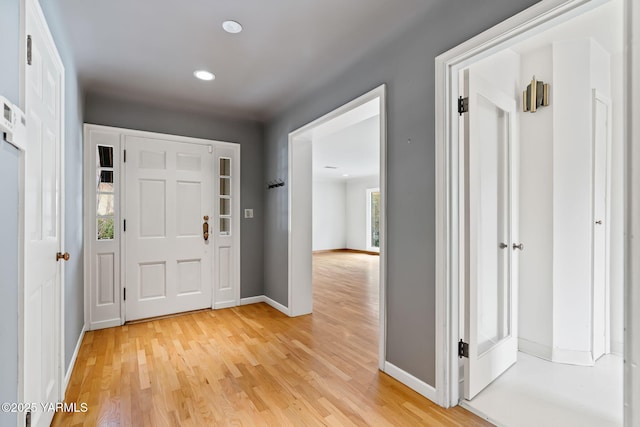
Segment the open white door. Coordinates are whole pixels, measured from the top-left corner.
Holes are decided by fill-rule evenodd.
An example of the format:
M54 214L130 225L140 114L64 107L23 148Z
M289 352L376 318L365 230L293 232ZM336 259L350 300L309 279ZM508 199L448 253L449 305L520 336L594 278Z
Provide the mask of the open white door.
M517 359L517 254L523 248L518 241L517 226L517 198L516 127L516 101L510 96L492 87L488 82L466 71L465 80L465 90L468 96L468 111L465 115L465 147L467 167L465 201L467 208L466 222L467 238L466 259L468 275L465 279L465 341L468 345L468 356L465 360L464 398L471 399L512 365Z
M23 317L24 321L23 386L23 402L38 402L38 409L29 414L31 426L48 426L55 412L42 410L41 405L56 403L61 397L61 300L62 260L69 258L62 255L63 233L62 207L63 203L62 169L63 129L62 122L64 69L37 1L27 1L27 32L31 46L30 64L26 65L25 98L27 126L27 146L25 158L25 252Z
M205 237L205 222L209 226L213 217L212 205L213 195L212 160L213 146L203 145L132 136L125 136L124 146L126 150L125 173L126 211L124 216L126 223L125 239L126 297L126 320L147 318L212 307L212 226Z

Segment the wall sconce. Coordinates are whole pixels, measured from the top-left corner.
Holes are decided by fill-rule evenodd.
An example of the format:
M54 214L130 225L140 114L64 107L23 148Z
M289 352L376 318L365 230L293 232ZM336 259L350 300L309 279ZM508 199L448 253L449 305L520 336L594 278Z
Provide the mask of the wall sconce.
M538 107L543 106L549 106L549 85L541 81L537 81L534 76L531 82L523 93L523 111L532 113L536 112Z

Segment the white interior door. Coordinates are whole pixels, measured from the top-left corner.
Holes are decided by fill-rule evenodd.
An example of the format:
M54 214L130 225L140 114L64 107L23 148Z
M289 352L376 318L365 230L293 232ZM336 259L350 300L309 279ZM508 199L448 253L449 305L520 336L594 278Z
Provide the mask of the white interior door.
M607 207L608 189L608 157L609 145L610 101L594 92L593 103L593 245L592 259L593 301L593 357L594 361L608 352L609 295L608 290L608 247L607 243L608 217Z
M43 15L35 1L27 1L27 33L31 39L31 65L26 65L25 100L27 123L27 147L25 157L25 238L24 301L23 313L24 323L24 357L23 362L24 402L53 403L60 399L61 368L61 288L62 266L57 257L57 253L62 251L63 222L61 212L63 193L61 180L62 142L62 104L64 73L61 61L48 31ZM31 426L49 426L54 413L40 410L31 414Z
M203 226L205 222L204 217L213 217L212 160L212 146L140 137L126 136L124 144L126 151L125 174L126 211L124 216L126 223L125 239L126 291L126 320L134 320L211 307L212 295L212 257L213 245L211 231L205 240Z
M465 341L468 345L468 356L465 360L464 398L471 399L513 364L517 358L517 275L516 254L519 250L517 238L517 166L514 161L516 147L516 101L510 96L493 87L489 83L467 71L465 79L469 102L469 112L465 114L465 148L467 155L466 197L467 215L467 275L465 283Z

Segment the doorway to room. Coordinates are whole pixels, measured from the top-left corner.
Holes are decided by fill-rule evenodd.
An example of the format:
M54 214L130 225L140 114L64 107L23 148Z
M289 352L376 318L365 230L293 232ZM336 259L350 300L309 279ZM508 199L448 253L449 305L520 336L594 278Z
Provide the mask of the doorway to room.
M458 85L463 100L460 110L459 144L460 196L460 263L457 296L457 335L460 339L459 362L461 404L497 424L527 426L550 424L591 426L621 425L623 420L624 207L623 106L623 1L594 2L505 47L460 68Z
M323 294L343 291L353 297L355 293L347 290L352 284L357 295L352 303L356 305L376 305L375 321L379 323L379 360L383 362L384 336L384 232L385 227L384 194L385 135L384 86L381 86L291 134L289 146L290 164L290 180L289 291L289 312L292 317L313 312L316 281ZM331 282L331 289L326 288Z

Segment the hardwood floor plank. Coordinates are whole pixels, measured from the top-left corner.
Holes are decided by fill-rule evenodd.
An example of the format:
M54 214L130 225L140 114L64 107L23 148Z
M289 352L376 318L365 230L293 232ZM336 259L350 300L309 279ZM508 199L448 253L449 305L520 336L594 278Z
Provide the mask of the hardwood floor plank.
M314 254L314 312L310 315L291 319L264 303L213 311L201 311L86 333L69 384L66 402L86 402L90 410L86 413L59 413L54 417L53 426L99 425L104 426L327 426L487 426L492 425L461 408L444 410L382 372L378 372L378 257L364 254L341 252Z

